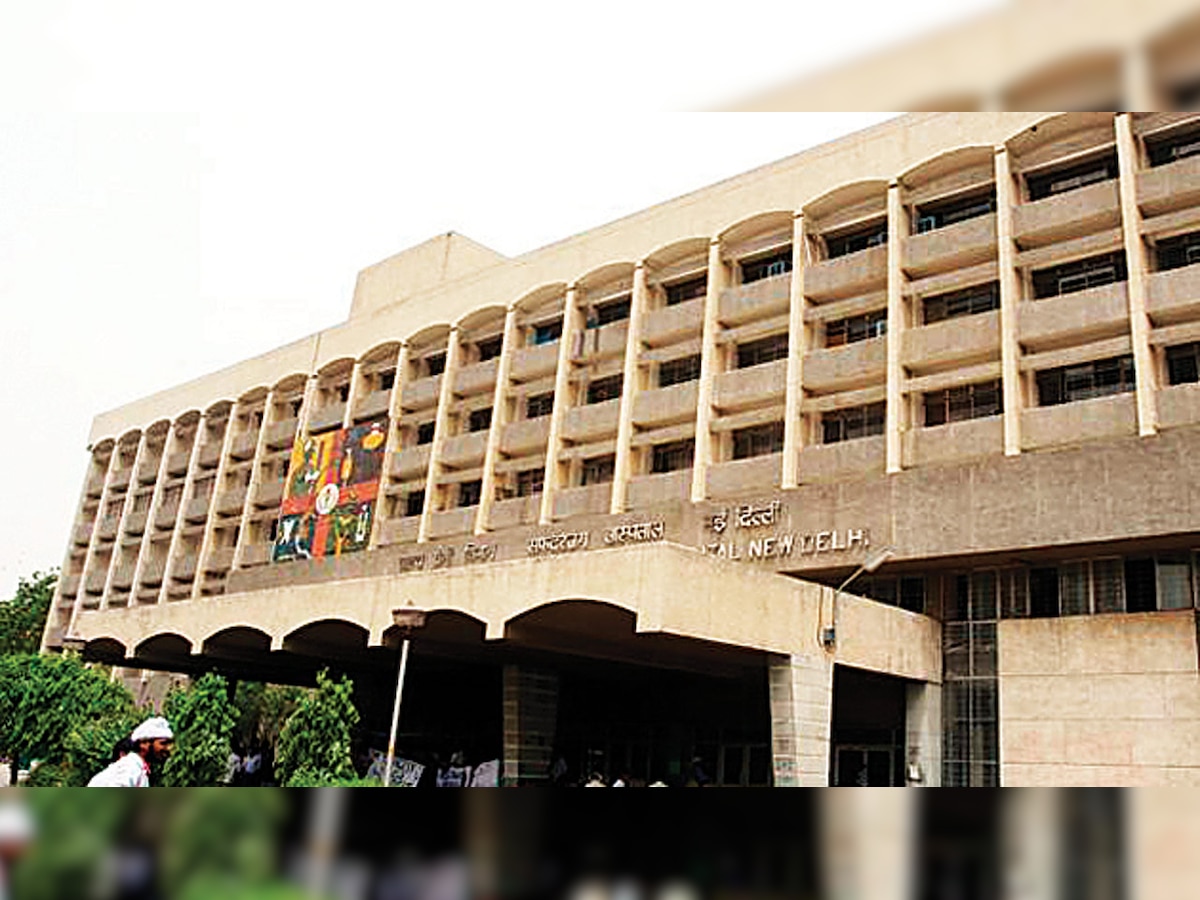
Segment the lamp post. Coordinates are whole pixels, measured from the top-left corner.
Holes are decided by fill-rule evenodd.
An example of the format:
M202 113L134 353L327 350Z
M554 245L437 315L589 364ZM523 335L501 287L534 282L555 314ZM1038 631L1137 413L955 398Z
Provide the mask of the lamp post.
M384 775L384 787L390 787L395 757L395 749L402 695L408 659L410 638L414 631L424 626L426 615L424 611L413 608L410 600L406 607L393 610L393 625L400 630L402 641L401 653Z
M895 548L889 545L878 549L870 553L859 567L836 589L833 599L831 620L830 625L822 630L821 637L821 643L827 648L831 648L836 644L837 636L837 625L838 603L841 593L857 578L864 573L874 573L884 562L895 554Z

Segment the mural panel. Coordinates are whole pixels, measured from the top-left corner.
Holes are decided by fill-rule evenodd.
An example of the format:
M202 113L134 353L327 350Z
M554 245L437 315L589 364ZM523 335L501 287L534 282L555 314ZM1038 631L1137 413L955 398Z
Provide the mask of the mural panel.
M348 428L306 437L298 436L293 446L272 560L279 561L337 556L367 548L384 459L387 418Z

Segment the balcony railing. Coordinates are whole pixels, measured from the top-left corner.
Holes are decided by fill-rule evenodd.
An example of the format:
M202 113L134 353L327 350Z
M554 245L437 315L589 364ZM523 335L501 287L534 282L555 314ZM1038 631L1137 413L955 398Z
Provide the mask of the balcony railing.
M790 307L791 275L788 273L725 289L720 293L718 316L723 325L736 325L768 317L787 313Z

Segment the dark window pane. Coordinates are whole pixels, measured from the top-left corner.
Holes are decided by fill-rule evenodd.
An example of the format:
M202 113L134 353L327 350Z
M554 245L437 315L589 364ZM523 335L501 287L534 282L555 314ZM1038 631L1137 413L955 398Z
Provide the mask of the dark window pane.
M706 274L686 280L667 285L665 289L666 295L666 305L671 306L690 300L704 297L706 293L707 281Z
M588 319L588 327L598 327L612 322L624 320L630 318L631 298L627 296L622 298L604 303L594 307Z
M476 479L475 481L465 482L459 485L458 504L460 508L478 505L481 495L482 482Z
M417 490L407 494L405 498L405 517L411 517L421 515L423 511L425 494L423 490Z
M468 431L475 432L487 430L490 427L491 421L492 408L488 407L472 411L469 415L468 420Z
M441 374L445 371L446 357L446 353L437 353L429 356L425 358L426 370L428 376L436 376Z
M903 609L917 613L925 613L925 578L917 576L918 577L904 577L900 579L900 605Z
M527 397L526 402L526 419L532 419L551 414L553 407L554 394L551 392Z
M780 452L783 446L784 426L781 421L765 425L733 431L733 458L737 460Z
M623 381L623 375L615 375L592 381L587 387L586 404L594 404L618 398L621 393Z
M477 348L480 361L485 361L499 356L502 349L503 337L498 335L494 337L479 341L477 344Z
M1026 180L1029 191L1030 200L1034 201L1070 191L1117 177L1117 161L1115 153L1111 153L1097 159L1063 168L1028 175Z
M737 350L737 368L744 368L759 365L786 358L788 354L788 336L786 333L738 345Z
M995 211L995 191L992 189L985 193L922 205L916 211L916 233L923 233L987 214Z
M690 439L685 441L674 442L669 444L654 445L652 449L652 473L665 473L690 468L693 462L694 452L694 441Z
M1121 559L1097 559L1092 562L1095 613L1115 613L1124 611L1124 567Z
M1059 568L1060 586L1060 610L1062 616L1090 614L1089 577L1088 562L1071 562L1062 564Z
M1126 559L1124 565L1126 606L1127 612L1147 612L1157 609L1155 564L1153 559Z
M989 570L983 570L972 573L970 580L970 618L975 621L991 621L997 619L997 599L996 572Z
M1057 617L1059 613L1059 582L1057 568L1037 568L1029 570L1030 614L1033 617Z
M828 251L828 258L833 259L867 249L871 247L884 245L887 241L887 226L885 220L838 235L831 235L826 238L826 244Z
M533 326L530 336L530 342L534 345L539 345L551 343L560 339L562 332L562 319L554 320L554 321Z
M434 438L435 422L431 421L422 423L417 426L417 445L431 444Z
M792 270L792 250L790 246L781 250L750 260L741 261L742 283L747 284L760 280L785 274Z
M1127 275L1124 253L1119 251L1033 272L1032 279L1035 299L1040 299L1064 295L1108 284L1126 281Z
M658 383L660 387L664 387L698 379L700 374L701 358L699 354L664 362L659 366Z
M582 485L589 485L613 482L615 470L615 456L609 455L584 460L582 467Z
M518 497L526 497L543 492L544 468L538 468L522 470L517 473L517 480L516 489Z
M1174 385L1188 383L1195 383L1200 381L1200 367L1198 363L1200 344L1194 343L1174 346L1166 348L1166 356L1169 384Z

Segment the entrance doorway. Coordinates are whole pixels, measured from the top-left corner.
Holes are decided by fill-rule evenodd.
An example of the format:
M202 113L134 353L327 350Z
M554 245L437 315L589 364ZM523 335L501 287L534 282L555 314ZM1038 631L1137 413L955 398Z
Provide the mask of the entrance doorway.
M907 681L901 678L838 665L834 667L833 706L829 782L832 786L900 786L904 784L904 766Z
M836 745L834 749L834 765L833 786L883 787L896 786L895 775L896 769L894 757L896 749L890 745L875 746L865 745Z

